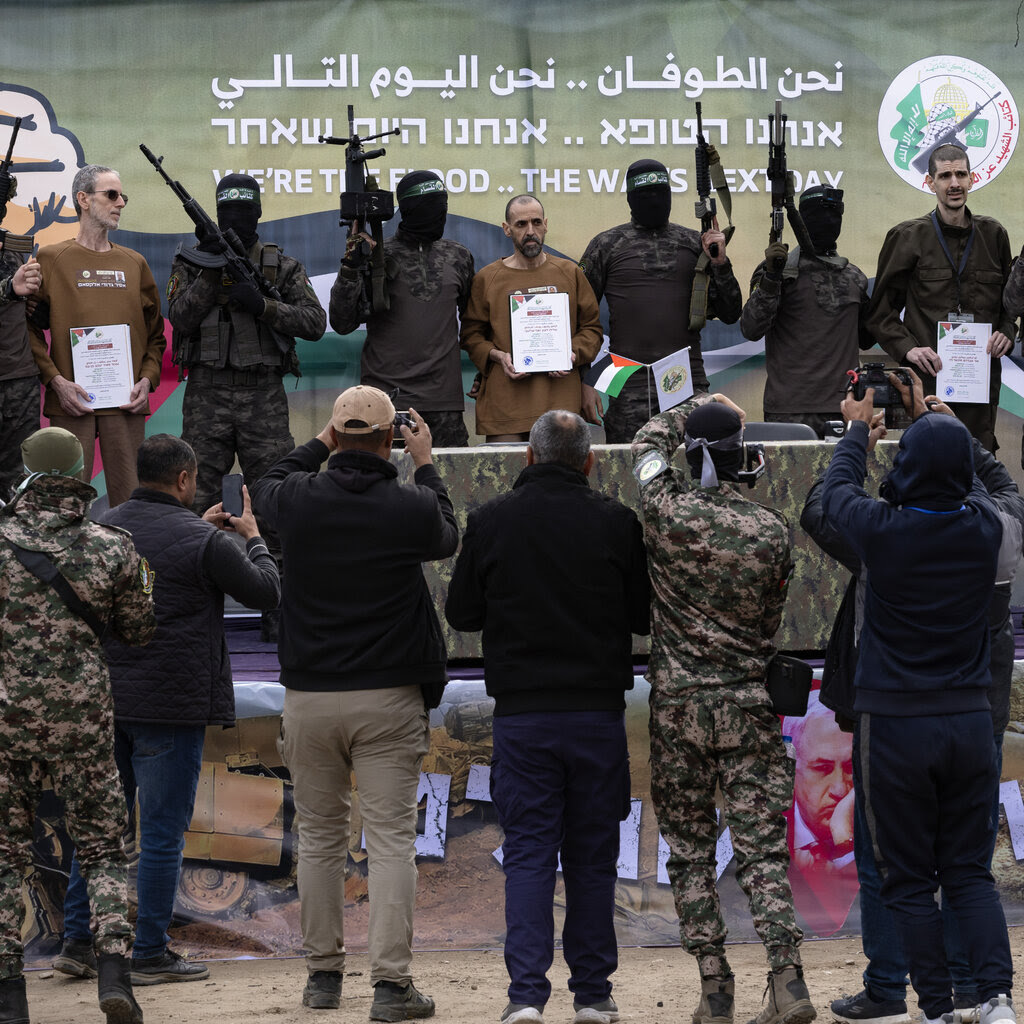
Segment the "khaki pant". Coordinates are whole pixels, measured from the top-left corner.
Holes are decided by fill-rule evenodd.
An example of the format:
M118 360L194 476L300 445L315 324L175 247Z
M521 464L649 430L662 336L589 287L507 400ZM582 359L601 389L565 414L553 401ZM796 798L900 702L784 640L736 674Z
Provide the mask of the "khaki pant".
M343 927L344 890L350 831L351 775L355 772L369 864L369 953L372 985L384 980L402 984L412 980L410 970L417 871L415 862L416 798L421 762L429 747L429 721L418 684L394 688L336 692L286 691L282 723L283 756L292 778L299 837L298 886L301 905L301 924L308 971L343 971L345 954Z
M106 415L96 415L88 413L81 416L54 415L50 417L50 425L68 430L78 438L83 447L84 467L81 479L91 484L95 450L95 442L98 437L110 509L126 501L138 484L136 473L137 452L145 436L146 414L117 413Z

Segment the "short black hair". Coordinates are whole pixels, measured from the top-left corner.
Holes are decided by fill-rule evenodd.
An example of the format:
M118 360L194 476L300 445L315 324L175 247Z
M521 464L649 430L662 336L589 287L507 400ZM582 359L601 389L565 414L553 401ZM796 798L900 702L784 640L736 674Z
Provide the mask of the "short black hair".
M179 437L168 434L157 434L145 439L139 448L137 455L137 476L140 484L159 484L169 486L173 485L182 471L195 471L197 467L196 455L190 445Z
M542 218L545 216L543 204L535 196L528 194L521 194L511 198L506 205L504 219L504 223L511 223L510 218L510 213L512 206L528 202L535 202L540 206Z
M949 162L965 162L969 172L971 168L969 157L965 149L955 143L945 143L931 152L928 162L928 175L934 179L937 169L938 161Z

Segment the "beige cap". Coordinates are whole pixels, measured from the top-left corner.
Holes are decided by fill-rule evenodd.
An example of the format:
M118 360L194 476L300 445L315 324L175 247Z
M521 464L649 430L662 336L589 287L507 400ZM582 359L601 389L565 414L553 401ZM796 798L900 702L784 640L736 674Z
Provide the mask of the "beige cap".
M385 430L392 426L395 418L395 408L389 397L379 389L369 386L358 385L348 389L337 398L333 409L332 424L337 433L354 435L367 434L380 430Z

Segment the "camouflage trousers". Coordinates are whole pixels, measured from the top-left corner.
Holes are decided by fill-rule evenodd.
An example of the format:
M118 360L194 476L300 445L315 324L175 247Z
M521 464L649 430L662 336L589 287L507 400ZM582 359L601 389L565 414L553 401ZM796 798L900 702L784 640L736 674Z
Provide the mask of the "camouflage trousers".
M92 916L90 924L98 953L127 954L132 944L132 930L127 918L127 863L123 843L127 817L124 795L112 751L97 751L92 756L49 762L15 760L0 754L0 821L8 823L0 830L0 981L21 975L23 964L22 924L25 914L21 883L30 869L34 811L42 792L44 779L49 776L58 795L64 799L68 831L76 847L82 874L87 882Z
M792 762L786 757L778 719L765 701L743 707L714 686L694 691L684 704L666 705L651 701L651 792L661 832L671 850L667 865L680 926L682 947L697 958L702 978L731 974L723 947L727 932L716 887L716 783L721 791L736 860L736 879L747 897L756 931L766 948L771 969L800 963L798 947L803 935L795 921L792 894L787 875L789 860L785 812L791 807L793 789Z
M455 448L468 446L469 440L468 432L462 411L451 410L447 411L433 411L420 413L431 430L433 448Z
M0 500L7 501L14 487L25 474L21 454L21 443L40 427L40 388L38 376L0 381Z
M189 381L184 394L182 438L194 448L198 465L197 490L193 508L199 515L222 500L222 477L231 472L236 456L246 484L249 488L295 446L289 425L289 409L283 381L274 373L257 387ZM276 533L257 515L257 523L270 551L280 563L280 546Z

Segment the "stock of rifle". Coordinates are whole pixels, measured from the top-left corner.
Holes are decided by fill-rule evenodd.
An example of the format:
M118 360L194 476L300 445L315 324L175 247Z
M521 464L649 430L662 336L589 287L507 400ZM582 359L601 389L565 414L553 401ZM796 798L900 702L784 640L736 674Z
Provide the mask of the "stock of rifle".
M774 115L769 115L769 152L767 174L771 187L771 226L769 239L771 243L782 241L785 219L788 219L802 253L812 257L816 256L815 249L795 203L793 181L787 169L785 146L785 134L787 119L781 108L781 100L776 100Z
M23 119L19 116L13 120L12 132L6 156L0 164L0 224L6 215L7 204L14 187L14 179L10 171L13 161L13 150ZM16 235L0 227L0 251L4 250L23 253L31 253L34 246L34 238L30 235Z
M359 246L364 268L363 308L366 313L387 311L390 305L386 284L384 261L382 223L395 215L395 202L392 192L380 188L375 177L369 171L367 161L387 155L384 147L367 151L362 148L364 143L392 135L399 135L401 130L397 128L361 138L354 130L354 108L351 104L347 107L349 130L348 137L318 136L320 144L345 145L345 189L340 196L340 212L339 225L348 228L348 237L361 232L364 226L368 226L374 242L373 247L364 239Z
M700 220L702 234L712 229L717 210L716 201L712 195L708 149L708 144L703 132L701 103L696 101L697 145L695 156L696 168L696 190L698 198L695 204L695 216ZM712 243L709 247L709 254L712 259L718 258L718 243Z
M244 245L233 230L222 231L219 226L179 182L171 179L162 166L163 156L157 158L144 144L140 144L141 151L181 203L186 213L195 225L201 242L216 239L220 252L216 254L190 250L185 258L199 266L211 268L226 266L229 275L234 282L247 284L255 288L266 297L279 302L281 295L277 288L268 281L248 256Z

